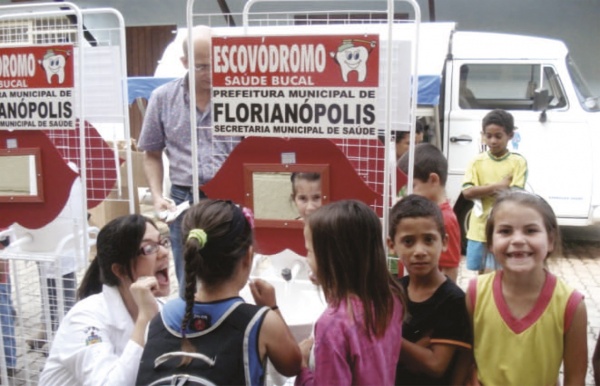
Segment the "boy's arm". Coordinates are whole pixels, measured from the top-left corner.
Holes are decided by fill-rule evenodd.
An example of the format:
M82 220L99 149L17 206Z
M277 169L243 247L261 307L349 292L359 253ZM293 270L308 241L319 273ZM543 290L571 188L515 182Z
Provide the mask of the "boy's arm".
M509 188L512 180L512 176L508 175L498 182L491 184L480 186L468 186L464 188L462 192L464 197L470 200L483 197L495 195L501 191Z
M452 359L456 349L456 346L449 344L432 344L427 347L423 347L403 339L402 342L402 349L400 355L400 362L412 371L417 372L424 373L435 378L440 378L445 374L449 364Z

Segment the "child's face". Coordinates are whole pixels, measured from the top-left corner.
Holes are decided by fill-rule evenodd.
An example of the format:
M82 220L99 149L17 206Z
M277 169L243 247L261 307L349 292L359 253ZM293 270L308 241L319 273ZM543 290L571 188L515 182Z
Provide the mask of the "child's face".
M304 219L310 214L323 205L322 204L321 185L320 180L316 181L309 181L305 179L299 179L294 182L294 186L296 194L293 199L301 218Z
M400 141L396 143L396 159L400 159L409 149L410 141L409 135L405 135Z
M512 139L513 135L512 132L509 136L506 132L504 127L494 124L490 124L484 128L483 136L488 147L493 156L499 157L506 154L508 142Z
M396 159L398 160L407 152L408 152L410 144L410 135L406 134L400 141L396 143ZM424 135L421 131L421 133L415 133L415 144L423 143L423 139Z
M311 276L312 280L316 281L317 273L317 264L314 252L312 241L312 233L308 225L305 225L304 230L305 246L307 250L307 261L312 273Z
M494 210L494 226L491 243L491 250L504 270L514 272L530 272L537 269L543 269L545 258L554 250L554 238L548 234L542 217L539 212L532 208L514 202L506 201Z
M388 246L401 261L408 272L411 276L426 277L435 274L438 270L438 265L440 254L446 250L447 240L446 235L440 234L438 227L433 218L429 217L416 217L414 218L404 218L398 223L393 241L388 239Z

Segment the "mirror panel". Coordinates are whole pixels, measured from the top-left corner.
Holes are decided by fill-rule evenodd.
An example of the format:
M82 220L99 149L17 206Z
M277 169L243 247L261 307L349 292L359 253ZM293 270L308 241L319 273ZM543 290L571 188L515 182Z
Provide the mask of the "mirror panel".
M253 202L255 218L260 219L290 220L295 219L299 216L298 212L293 205L291 198L292 193L291 182L291 172L255 172L252 174L253 182Z
M0 170L2 170L2 178L0 178L0 202L44 202L43 191L41 161L40 150L36 148L17 148L13 149L0 149Z
M321 204L323 205L329 202L329 165L287 164L244 164L244 176L245 206L254 210L256 227L280 227L303 228L303 222L297 209L292 199L292 186L291 177L293 172L312 173L318 173L320 177Z

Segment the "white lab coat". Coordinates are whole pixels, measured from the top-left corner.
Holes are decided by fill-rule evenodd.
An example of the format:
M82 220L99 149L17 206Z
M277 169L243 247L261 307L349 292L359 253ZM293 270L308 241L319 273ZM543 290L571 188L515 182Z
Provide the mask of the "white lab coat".
M60 325L55 337L46 363L40 378L39 386L90 385L128 386L135 384L143 348L130 339L135 324L128 312L117 288L104 285L102 293L91 296L78 302L67 314Z

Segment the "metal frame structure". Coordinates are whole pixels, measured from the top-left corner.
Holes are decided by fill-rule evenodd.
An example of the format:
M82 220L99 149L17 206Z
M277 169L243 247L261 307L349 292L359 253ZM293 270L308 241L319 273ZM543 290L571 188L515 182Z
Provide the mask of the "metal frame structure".
M62 44L72 44L74 49L74 82L75 120L80 123L75 128L43 129L69 165L77 164L78 182L81 186L66 205L78 205L73 211L62 212L52 222L38 230L24 230L16 224L0 233L10 239L10 246L0 252L0 259L9 261L12 289L12 299L16 313L13 317L16 332L17 366L11 377L13 384L35 385L42 369L57 325L67 311L67 303L76 300L64 298L63 278L65 265L62 260L65 256L78 262L71 281L81 276L87 266L90 248L94 245L98 229L88 224L88 200L102 201L109 189L115 193L108 199L126 202L130 213L134 213L134 187L132 181L132 161L127 96L125 32L124 20L118 11L106 8L83 10L71 2L17 4L0 7L0 47L39 46ZM99 149L89 136L88 124L96 127L104 140L113 142L114 157L100 160L93 156ZM9 384L2 334L0 329L0 383ZM115 180L102 180L105 175L97 169L104 169L117 176L115 187L110 186ZM61 235L52 241L47 229L57 230L57 220L62 228ZM118 147L122 143L127 167L121 170ZM51 320L49 307L55 307L58 320ZM104 54L109 54L102 64L96 60ZM47 178L52 178L52 170L45 170ZM33 344L27 349L26 338ZM98 190L89 186L104 186Z
M253 26L275 26L290 25L295 22L293 15L301 13L309 14L345 15L370 13L382 15L387 27L387 36L380 35L381 39L392 41L395 25L399 22L393 19L395 14L394 0L389 0L378 2L369 2L366 6L364 1L350 0L339 2L329 2L319 1L320 7L319 11L311 10L309 5L319 0L247 0L241 15L225 14L227 20L237 20L241 16L245 33ZM381 210L385 227L387 227L389 209L395 201L397 191L396 182L394 149L390 146L385 146L385 169L383 183L383 204ZM211 14L195 13L195 0L187 0L188 50L192 51L192 36L191 27L198 24L205 24L210 26L214 23L222 25L223 14ZM412 55L411 59L412 79L417 80L417 49L419 29L421 14L418 4L413 0L404 0L411 10L413 18L408 20L401 20L402 24L412 24L414 28L412 34ZM415 126L417 102L417 82L412 80L410 115L409 122L404 122L405 126L410 128L411 146L409 152L409 171L408 191L412 192L412 181L413 175ZM384 127L385 143L390 144L393 139L392 114L394 108L392 94L393 80L390 74L385 80L385 118ZM190 107L191 122L195 122L195 92L194 85L195 73L190 71ZM330 20L325 20L324 24L337 23L353 24L353 27L371 21L359 21L351 19L344 20L333 16ZM282 9L281 11L253 12L254 7L260 3L268 3L270 9ZM393 61L393 49L388 49L384 59L386 68L391 68ZM192 127L193 151L193 158L197 155L196 129ZM197 166L194 162L194 193L197 194ZM332 4L330 10L325 10L327 4Z

